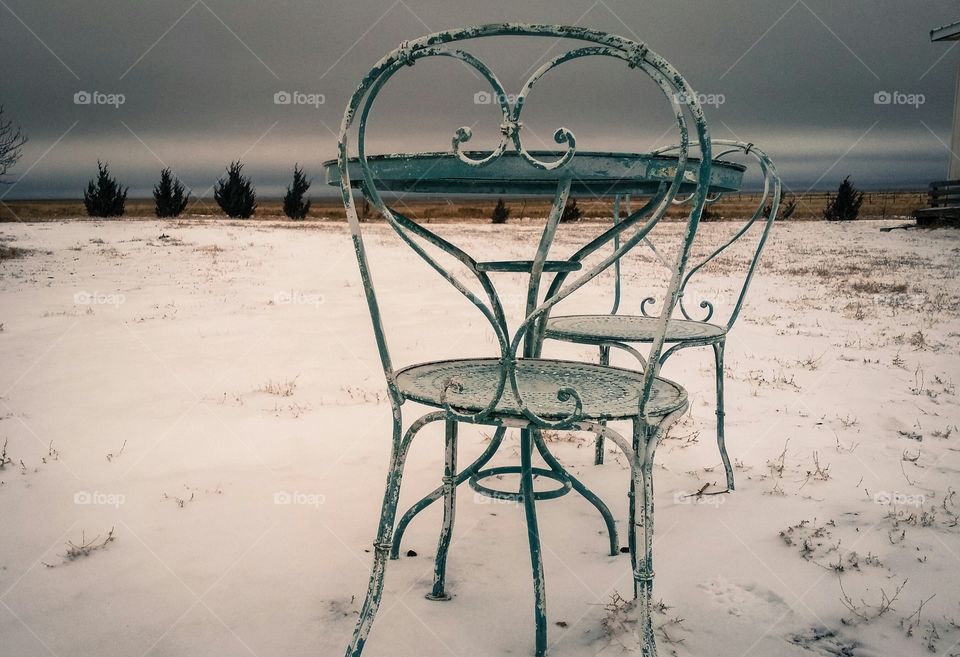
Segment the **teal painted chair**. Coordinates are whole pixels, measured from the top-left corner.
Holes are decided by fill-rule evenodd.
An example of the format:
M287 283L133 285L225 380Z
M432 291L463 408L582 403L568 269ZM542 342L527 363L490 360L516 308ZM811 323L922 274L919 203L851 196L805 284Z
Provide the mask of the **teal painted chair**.
M678 301L691 245L712 179L711 146L703 113L686 81L669 63L642 43L581 27L499 24L436 33L401 45L378 62L353 93L343 117L334 182L340 186L392 409L391 453L373 556L372 573L346 657L357 657L362 653L381 600L388 557L396 555L402 530L415 514L436 499L444 502L430 600L450 600L446 579L447 556L453 530L458 486L467 481L478 493L521 503L525 512L534 595L535 655L542 657L547 652L547 605L536 504L575 490L592 502L607 523L610 555L620 552L612 516L604 504L556 460L542 436L545 429L597 432L621 447L631 466L628 542L642 631L643 656L654 657L656 649L651 621L653 520L653 458L658 443L687 408L687 394L681 386L658 376L668 326L666 320L655 323L647 359L651 366L639 371L606 365L542 358L541 349L549 311L603 273L652 232L675 198L687 197L690 208L659 303L668 317ZM606 58L655 82L672 109L680 146L670 152L645 157L578 152L574 134L562 127L553 135L560 149L549 153L526 150L520 118L524 103L537 81L564 62L585 57ZM483 318L497 340L494 352L463 358L396 367L381 318L381 307L357 212L360 191L408 248L461 294ZM451 58L469 66L489 85L502 117L499 145L488 152L466 151L461 146L473 136L467 127L455 131L450 153L379 156L366 154L367 118L383 85L422 58ZM554 199L537 244L530 243L530 260L485 262L395 209L382 192L473 191L480 189L550 194ZM549 257L561 215L572 188L580 189L591 176L603 178L598 184L649 191L657 200L581 246L571 259ZM540 65L512 101L493 71L465 49L470 41L494 36L559 38L576 41L576 46ZM421 428L434 423L445 425L444 468L439 487L396 522L403 469L408 450ZM528 279L523 319L511 327L494 277L501 272L524 272ZM490 446L468 466L458 471L458 427L464 423L496 427ZM519 464L486 468L509 428L520 430ZM490 479L505 474L519 474L519 491L495 489ZM603 424L614 419L627 422L632 432L626 437ZM433 409L404 422L410 402ZM624 167L624 173L611 180L598 172ZM533 478L555 487L538 491ZM618 245L609 255L602 255L615 239ZM699 159L689 157L689 148L699 151ZM689 104L679 104L678 97L695 99ZM546 467L532 465L538 455ZM457 275L447 263L458 263Z
M681 349L710 346L714 352L716 383L716 430L718 446L725 471L727 488L732 491L735 486L733 470L725 445L724 426L724 355L726 339L738 318L765 245L778 213L781 196L781 181L772 162L764 153L751 144L729 140L713 140L716 160L739 155L750 157L759 168L764 187L757 208L735 234L687 271L683 279L676 311L667 324L665 339L671 346L659 356L659 364L663 365L669 357ZM622 280L619 262L615 272L614 304L611 313L602 315L553 315L547 322L546 337L550 339L599 346L601 364L609 364L611 349L623 350L635 356L643 368L648 361L630 345L640 343L651 343L659 338L660 317L648 310L656 301L651 297L642 300L637 314L621 313ZM685 294L689 282L703 269L736 243L753 236L757 241L746 267L746 276L733 301L722 306L726 318L718 321L715 317L715 303L703 299L699 304L703 316L697 317L687 309ZM595 464L602 464L604 455L604 436L598 433L595 440ZM614 221L619 221L621 198L615 200ZM660 254L648 239L645 244L659 260ZM718 200L718 195L707 198L707 204ZM686 199L675 199L674 203L683 203ZM669 148L659 152L672 152Z

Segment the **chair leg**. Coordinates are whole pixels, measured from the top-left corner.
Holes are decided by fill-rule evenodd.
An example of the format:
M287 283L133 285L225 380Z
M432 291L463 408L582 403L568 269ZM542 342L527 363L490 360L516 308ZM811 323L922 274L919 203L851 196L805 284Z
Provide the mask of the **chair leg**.
M581 482L564 468L550 451L543 440L542 433L539 429L532 429L534 444L543 459L552 470L562 473L569 481L572 487L576 491L597 509L606 524L611 556L616 556L619 552L619 546L615 520L612 513L602 500Z
M716 413L717 421L716 426L718 446L725 471L728 490L733 491L735 487L733 470L725 447L724 426L725 415L724 410L724 356L725 340L713 345L715 360L716 390Z
M536 512L531 460L533 445L531 429L521 429L521 467L520 488L525 512L532 569L535 604L535 657L544 657L546 653L547 640L545 584L539 533Z
M595 438L595 465L602 465L604 462L604 444L605 440L602 434L598 433ZM609 365L610 359L610 347L602 344L599 348L600 354L599 365L604 366ZM606 425L606 421L601 421L600 425Z
M452 598L445 590L445 577L447 556L452 534L455 517L457 479L456 470L457 435L458 425L457 421L447 420L445 438L445 466L443 480L443 522L439 539L435 564L434 581L432 591L426 595L427 599L437 601L447 601Z
M637 555L634 571L635 591L641 616L641 647L643 657L656 657L656 645L652 621L652 601L654 573L652 559L653 517L653 496L652 463L646 462L642 464L639 472L643 494L641 518L643 550L642 555Z
M401 518L397 523L394 534L390 558L394 560L398 559L403 535L407 527L414 517L437 500L443 497L445 486L442 484L412 506ZM475 461L456 476L455 486L459 486L473 475L473 473L483 467L497 451L504 437L506 431L506 427L498 427L495 432L488 446L484 451Z
M648 426L642 429L638 426L635 430L635 438L634 443L636 454L632 470L632 483L630 511L631 539L631 553L634 582L634 594L640 617L639 627L641 643L641 653L643 657L657 657L656 644L652 621L652 601L654 570L652 561L654 500L653 495L653 449L646 448L648 441L655 440L655 428ZM639 517L635 514L639 510Z
M398 502L403 469L408 441L400 441L400 416L397 412L393 444L377 536L374 545L374 560L369 584L365 599L360 612L352 639L345 653L345 657L360 657L381 601L384 584L385 570L391 543L391 538Z

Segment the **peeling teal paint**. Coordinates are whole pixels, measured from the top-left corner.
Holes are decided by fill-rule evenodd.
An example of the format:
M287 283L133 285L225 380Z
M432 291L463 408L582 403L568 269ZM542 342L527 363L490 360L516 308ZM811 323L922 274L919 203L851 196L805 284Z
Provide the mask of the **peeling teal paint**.
M739 189L744 167L724 161L713 163L707 126L696 95L679 73L646 44L586 28L543 25L496 24L440 32L407 42L381 59L361 82L344 111L336 163L326 163L328 182L340 186L393 412L393 442L370 583L346 657L360 656L381 600L387 557L397 558L401 537L412 518L436 500L444 499L444 517L438 544L431 599L450 599L446 584L446 559L454 524L456 488L465 481L482 494L508 497L523 503L528 532L534 595L535 655L542 657L547 651L546 596L536 503L574 490L594 505L606 524L611 555L619 551L614 519L607 506L554 458L542 436L545 429L588 430L613 441L627 456L632 475L628 532L636 594L642 613L643 656L657 655L651 620L653 508L652 463L656 445L687 408L686 392L659 376L668 318L680 299L686 280L683 276L700 215L709 195ZM403 242L476 308L492 329L500 355L481 364L468 360L436 390L430 380L418 379L416 392L409 385L414 372L429 371L436 363L394 370L354 199L357 188L384 217ZM647 362L643 372L539 358L551 309L611 267L647 237L679 195L686 195L690 210ZM653 80L673 111L680 143L669 153L642 154L579 152L574 134L563 126L553 132L558 151L526 150L521 112L537 81L552 68L582 57L611 57ZM475 70L492 86L501 114L499 145L489 152L464 150L473 133L467 126L455 130L448 153L367 155L366 121L382 86L397 73L427 57L453 57ZM464 250L387 205L381 192L506 192L552 195L554 201L532 260L501 263L480 263ZM591 189L652 196L646 204L577 250L564 264L548 257L569 194ZM492 71L479 59L459 48L467 40L494 36L566 38L587 42L545 62L530 76L513 103ZM444 470L440 486L419 501L395 523L403 465L411 442L425 425L443 420L446 427ZM583 386L596 385L601 375L635 387L636 403L621 416L632 418L633 434L629 441L602 422L614 416L604 405L614 404L613 392L587 403ZM518 326L510 327L491 274L502 271L529 273L525 314ZM456 427L461 421L497 427L493 440L481 456L458 474L456 470ZM520 464L483 469L500 447L507 428L520 428ZM420 417L403 433L401 406L411 398L439 409ZM542 410L543 398L521 385L520 372L556 389L551 412ZM430 254L424 242L456 259L468 271L472 284L461 279ZM520 474L518 492L490 489L481 480L506 472ZM554 491L535 491L534 474L560 483ZM477 388L476 368L495 372L492 386ZM613 249L587 267L586 258L611 245ZM548 468L533 468L532 459L535 449ZM544 378L559 369L567 378ZM688 156L691 147L700 153L700 159ZM678 94L693 101L679 105ZM548 286L543 280L545 273L554 275ZM355 133L356 154L350 147Z

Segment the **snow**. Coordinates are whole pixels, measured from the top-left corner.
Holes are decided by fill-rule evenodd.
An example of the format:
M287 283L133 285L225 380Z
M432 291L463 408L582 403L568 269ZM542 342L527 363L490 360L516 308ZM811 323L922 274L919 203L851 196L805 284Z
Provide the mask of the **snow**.
M349 640L367 582L389 447L390 410L346 225L322 223L124 220L0 225L1 243L35 251L0 263L0 437L11 460L0 471L0 656L341 655ZM736 493L686 498L709 482L717 492L724 481L714 440L712 353L707 348L683 352L667 363L664 374L689 388L692 410L657 452L655 594L668 607L655 617L663 656L960 655L960 501L949 496L960 487L960 414L955 387L960 365L960 292L956 269L960 236L952 230L879 233L886 221L845 224L788 223L778 226L727 349L727 446L738 467ZM449 603L427 602L441 511L433 507L412 522L402 548L418 554L388 564L384 598L365 656L532 655L533 603L522 508L480 497L462 487L448 568ZM545 559L551 657L631 654L631 614L610 601L631 591L629 558L607 556L602 522L591 506L573 494L538 504ZM496 347L478 314L378 223L364 228L396 365L460 355L490 355ZM611 506L624 536L628 474L621 456L594 467L591 436L563 432L550 443L560 459ZM529 255L538 226L527 222L505 226L440 224L435 229L493 260ZM401 510L438 484L442 471L442 427L430 426L415 441L404 478ZM735 293L734 257L705 277L700 288L730 300ZM610 277L605 277L565 311L604 311L612 301ZM627 265L633 308L642 297L656 267L638 256ZM459 461L466 464L483 449L487 427L462 428ZM598 224L563 226L558 249L568 251ZM550 343L547 355L593 360L593 349ZM734 226L710 222L700 229L703 244L717 244ZM500 275L514 302L522 300L519 276ZM510 435L496 463L516 458L516 436ZM88 554L70 557L67 545L95 539ZM882 593L892 596L906 582L890 610L878 616ZM844 606L840 582L856 611Z

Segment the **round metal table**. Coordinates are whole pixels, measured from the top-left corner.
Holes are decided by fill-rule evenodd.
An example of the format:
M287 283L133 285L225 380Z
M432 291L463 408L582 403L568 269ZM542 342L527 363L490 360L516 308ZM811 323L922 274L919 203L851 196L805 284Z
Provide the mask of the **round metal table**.
M401 193L469 194L504 195L555 195L558 183L566 176L571 176L571 195L586 194L595 196L632 195L649 195L655 193L661 184L672 182L679 158L671 155L617 152L578 151L567 165L551 171L533 167L514 151L507 151L490 164L480 167L467 165L450 152L368 155L366 159L376 181L378 190ZM713 160L709 188L711 194L739 191L746 166L722 160ZM688 158L679 193L692 192L696 184L698 159ZM323 162L328 185L339 186L340 174L336 159ZM362 170L356 157L348 161L352 185L360 186L363 181ZM554 151L532 151L531 155L545 161L557 160L562 154ZM464 155L479 160L489 153L468 150Z

